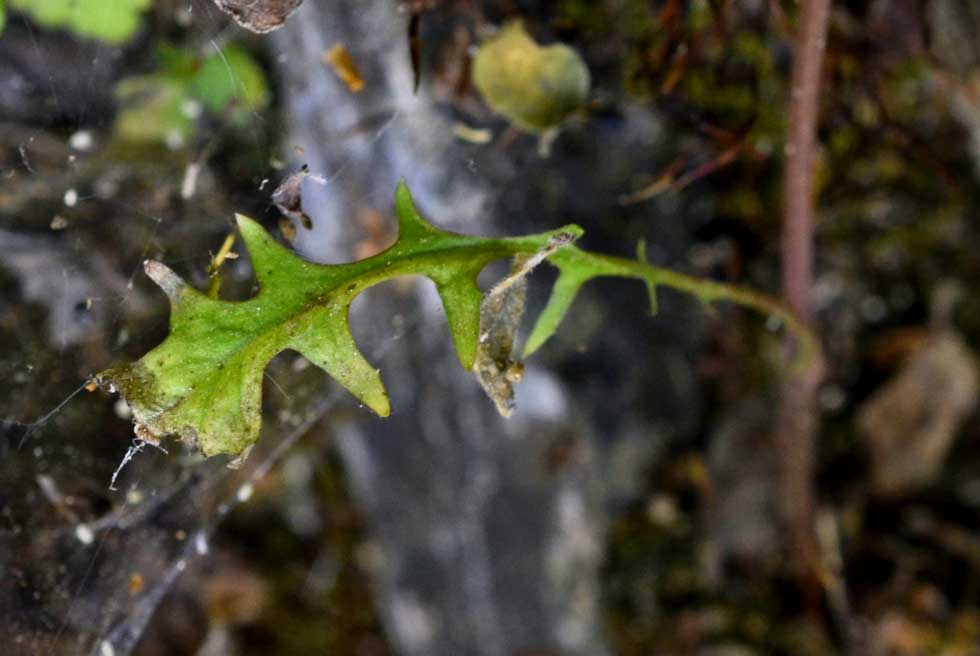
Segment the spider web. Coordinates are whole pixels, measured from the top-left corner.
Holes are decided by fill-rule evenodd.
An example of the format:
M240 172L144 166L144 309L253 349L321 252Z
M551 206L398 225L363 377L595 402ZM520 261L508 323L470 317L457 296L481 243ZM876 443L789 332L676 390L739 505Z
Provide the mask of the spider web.
M516 134L478 108L414 94L406 53L391 46L406 35L390 2L306 3L282 32L256 42L205 0L157 4L151 29L203 57L217 55L233 79L229 44L250 44L278 79L272 110L254 113L245 132L217 116L200 117L197 136L179 148L131 154L111 149L114 103L103 91L120 78L151 72L156 61L144 42L124 48L75 43L11 13L0 43L22 38L29 59L0 58L0 82L26 70L36 85L34 116L0 94L0 418L0 631L16 654L187 653L167 641L186 633L202 653L235 653L227 626L253 617L264 586L240 564L241 554L285 523L295 537L280 569L297 569L292 597L319 599L304 609L312 615L373 608L377 615L351 628L356 641L291 645L295 653L388 653L388 644L405 654L508 653L603 653L594 592L603 525L598 517L604 476L627 489L655 447L653 420L628 416L652 375L681 381L658 399L659 424L693 422L681 349L667 349L653 367L636 367L657 345L642 330L635 303L610 296L583 317L619 313L598 336L591 318L578 327L600 348L567 365L570 370L600 369L610 378L598 387L582 381L575 397L543 367L530 367L518 393L518 416L504 425L467 372L459 372L435 293L420 286L372 310L370 289L351 310L355 333L369 360L380 365L402 415L382 427L294 354L275 359L268 370L263 436L241 470L219 460L201 461L185 444L163 443L166 452L135 441L124 404L82 386L89 375L119 361L136 359L164 337L168 325L165 299L141 273L144 259L160 259L199 288L208 287L207 266L230 230L233 212L244 212L273 225L280 218L269 197L281 180L309 161L312 175L303 190L315 227L299 231L294 247L307 258L330 261L381 246L392 236L383 214L399 177L406 176L421 206L448 229L482 234L531 232L590 217L602 242L601 212L613 208L633 169L654 169L658 129L639 111L604 128L604 141L572 136L570 149L589 153L566 167L539 160L535 141ZM319 56L341 38L358 44L367 85L354 102ZM336 477L334 438L372 537L365 541L356 518L350 503L328 504L315 492ZM371 573L374 600L358 597L368 585L346 585L340 555L321 546L334 523L354 525L338 540L357 570ZM253 292L247 257L224 264L221 289L231 299ZM601 448L616 443L634 449L626 465L605 476ZM660 341L690 346L701 337L688 320L660 333ZM454 136L453 125L473 139L472 125L492 125L497 143L480 145ZM249 654L285 649L250 632ZM683 222L671 222L656 242L682 241ZM294 637L288 611L276 617L280 642ZM451 25L433 21L444 44L456 38ZM185 598L206 596L208 619ZM256 545L257 557L277 551L266 542ZM235 516L250 512L251 532ZM593 440L593 421L602 427L602 440ZM340 23L359 27L343 35Z
M281 162L302 159L302 148L280 153L270 139L266 160L236 169L246 183L228 185L212 161L227 161L233 127L212 116L200 123L198 137L161 167L138 155L128 172L106 154L113 131L113 110L97 87L139 72L147 63L134 48L106 46L43 30L22 14L11 13L4 36L10 49L25 46L42 108L48 110L35 125L13 105L0 109L3 184L8 193L0 207L1 342L0 371L6 380L0 402L0 633L17 654L89 653L103 656L130 653L143 637L150 620L184 575L209 556L214 533L305 437L307 444L300 452L319 458L329 432L324 417L353 403L294 354L279 357L268 372L266 431L261 444L240 469L229 469L224 461L203 462L184 444L166 444L155 450L132 436L127 407L101 393L86 392L85 380L95 369L134 355L160 339L166 326L167 306L142 276L142 260L157 257L200 282L211 257L200 244L218 244L233 211L250 209L257 215L276 216L268 197L286 172ZM222 48L244 34L207 1L180 2L172 19L188 31L180 46L220 57L235 85L241 85ZM229 293L247 294L249 274L245 259L226 264ZM366 351L377 359L414 324L397 316L397 324ZM252 111L250 129L269 135L277 130L266 112ZM64 77L65 49L86 61L70 65L74 80ZM318 176L325 183L337 182L344 174L343 164ZM393 125L397 113L375 127L376 139ZM154 186L164 190L155 197L146 191Z

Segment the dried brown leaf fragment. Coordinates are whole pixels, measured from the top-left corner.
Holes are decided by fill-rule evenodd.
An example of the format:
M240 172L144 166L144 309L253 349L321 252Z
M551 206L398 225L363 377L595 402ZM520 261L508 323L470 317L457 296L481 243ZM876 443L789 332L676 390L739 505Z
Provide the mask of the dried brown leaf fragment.
M214 0L219 9L228 14L241 26L253 32L262 34L272 31L281 27L289 16L302 4L303 0Z
M302 184L309 175L309 169L304 165L300 170L287 177L275 190L271 196L271 200L284 216L308 230L313 228L312 219L302 210Z
M898 373L863 404L858 413L858 423L871 453L873 489L882 496L900 495L918 489L935 481L962 425L976 406L980 389L980 370L976 357L958 334L950 330L942 330L933 335L910 355Z
M524 375L524 365L513 357L516 334L526 305L527 277L532 270L557 250L572 243L575 237L571 234L561 233L552 238L546 246L533 255L515 257L512 264L511 273L495 285L486 295L481 303L479 340L473 370L486 393L494 402L499 413L505 417L509 417L514 408L514 397L513 386L522 380Z

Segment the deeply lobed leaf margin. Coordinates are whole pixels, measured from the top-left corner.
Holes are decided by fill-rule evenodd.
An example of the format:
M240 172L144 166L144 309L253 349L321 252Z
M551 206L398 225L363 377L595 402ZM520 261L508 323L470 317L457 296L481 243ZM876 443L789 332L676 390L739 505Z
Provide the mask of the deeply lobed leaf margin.
M467 370L473 369L480 338L481 303L484 297L477 284L477 275L490 261L532 255L555 265L560 272L550 297L525 344L524 358L535 352L556 332L582 286L596 277L609 276L641 279L648 289L652 313L656 311L656 290L662 286L688 293L710 305L718 301L729 301L777 318L800 339L799 364L821 362L820 347L813 333L782 302L748 289L694 277L648 264L641 246L637 261L586 252L570 244L583 233L575 224L552 231L522 237L500 238L467 236L445 231L429 223L418 211L403 181L394 195L400 235L392 246L375 256L345 264L317 264L304 260L274 240L255 220L237 214L238 229L251 258L259 290L253 298L238 302L212 299L189 285L161 262L147 261L144 270L169 297L171 306L170 333L162 343L138 360L97 374L97 382L123 395L133 412L137 435L152 442L171 434L196 443L204 455L242 454L257 440L261 425L262 378L268 362L282 350L293 349L327 372L371 410L383 417L390 414L390 403L379 372L363 357L351 333L348 318L350 304L366 288L400 275L422 275L432 279L441 297L460 364Z
M212 299L192 287L161 262L146 261L145 271L167 295L171 303L170 336L137 361L102 372L95 378L103 385L122 394L132 409L138 435L153 441L170 434L195 442L205 455L239 454L257 440L261 423L262 376L267 363L281 350L294 349L324 370L379 416L389 416L390 404L378 371L363 357L351 334L348 318L350 304L364 289L401 275L423 275L433 280L441 297L461 366L472 369L479 337L479 307L483 296L475 279L489 262L538 251L559 235L568 241L582 234L578 226L517 238L472 237L441 230L425 220L416 208L406 184L400 183L395 196L400 235L393 245L375 256L346 264L316 264L302 259L274 240L255 220L237 214L238 228L250 256L260 290L253 298L238 302Z

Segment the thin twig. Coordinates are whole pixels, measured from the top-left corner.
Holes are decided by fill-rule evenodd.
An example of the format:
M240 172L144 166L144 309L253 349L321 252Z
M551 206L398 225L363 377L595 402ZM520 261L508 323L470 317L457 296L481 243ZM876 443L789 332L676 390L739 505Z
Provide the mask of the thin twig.
M811 292L813 285L813 259L815 214L814 169L817 141L818 103L831 0L802 0L795 39L788 108L788 136L785 153L782 253L782 284L787 303L803 321L811 321ZM817 618L822 594L819 549L815 528L815 468L816 436L819 430L816 397L822 374L820 366L810 366L789 376L782 385L777 440L780 463L780 497L790 563L798 580L811 616ZM787 336L787 349L792 355L799 347L799 341L790 332Z

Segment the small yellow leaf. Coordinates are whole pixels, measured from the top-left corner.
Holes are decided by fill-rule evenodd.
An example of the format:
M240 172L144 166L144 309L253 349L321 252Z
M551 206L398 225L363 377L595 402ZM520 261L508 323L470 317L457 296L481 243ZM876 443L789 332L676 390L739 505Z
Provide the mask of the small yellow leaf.
M589 71L579 55L571 48L562 44L541 47L529 36L520 22L514 22L505 26L499 34L482 44L474 60L473 81L489 106L522 128L532 132L540 132L558 124L584 104L590 85Z

